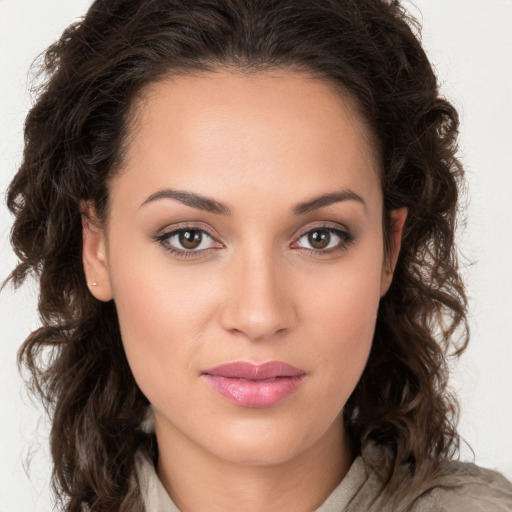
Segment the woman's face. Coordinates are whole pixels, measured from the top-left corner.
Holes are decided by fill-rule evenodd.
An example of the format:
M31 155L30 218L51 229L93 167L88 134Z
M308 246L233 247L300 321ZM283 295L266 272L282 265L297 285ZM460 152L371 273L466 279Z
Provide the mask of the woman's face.
M266 464L289 460L343 432L342 409L361 376L370 350L379 301L392 279L383 252L382 214L383 200L369 130L348 99L342 99L329 85L305 75L281 72L247 76L226 72L166 79L148 89L140 101L122 169L111 185L111 206L106 237L102 231L85 223L84 261L89 279L99 283L90 289L100 300L115 300L125 350L135 379L154 408L158 442L175 442L235 463ZM262 367L251 366L271 362L285 363ZM218 369L221 364L247 362Z

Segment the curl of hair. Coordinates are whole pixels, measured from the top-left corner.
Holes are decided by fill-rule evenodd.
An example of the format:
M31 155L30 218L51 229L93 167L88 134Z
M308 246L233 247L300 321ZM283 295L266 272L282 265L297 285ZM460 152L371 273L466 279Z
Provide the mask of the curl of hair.
M399 496L399 481L407 474L412 484L428 477L442 460L453 456L458 447L456 402L447 391L447 353L460 354L467 342L466 301L454 244L455 220L463 177L462 168L456 158L457 114L452 105L439 96L436 78L420 44L415 23L398 5L376 0L96 0L82 20L66 29L60 40L47 50L41 65L42 82L37 100L26 119L24 159L10 186L7 202L15 217L11 240L20 262L9 278L18 287L31 271L40 281L39 310L43 326L28 337L19 351L19 363L29 369L33 390L39 393L52 417L51 444L54 489L68 511L91 510L133 511L142 508L134 472L134 454L141 449L157 457L155 436L143 432L140 427L149 403L135 383L124 354L114 303L99 303L88 291L82 264L81 204L89 202L103 221L108 217L108 184L121 165L134 103L146 86L166 76L227 68L246 73L277 68L304 71L335 85L353 97L378 141L385 209L385 234L392 230L389 211L402 206L409 208L402 246L391 288L381 301L372 350L364 373L343 411L356 456L370 441L386 445L394 455L388 486L390 493Z

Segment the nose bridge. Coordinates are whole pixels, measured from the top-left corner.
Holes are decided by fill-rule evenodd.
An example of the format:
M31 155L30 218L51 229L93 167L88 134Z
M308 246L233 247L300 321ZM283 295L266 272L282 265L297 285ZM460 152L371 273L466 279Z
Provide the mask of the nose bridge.
M243 334L252 340L264 339L278 333L283 333L292 327L296 319L295 308L287 281L285 262L274 255L270 249L260 249L249 248L233 257L234 261L229 274L228 294L222 315L222 322L225 329L238 334Z

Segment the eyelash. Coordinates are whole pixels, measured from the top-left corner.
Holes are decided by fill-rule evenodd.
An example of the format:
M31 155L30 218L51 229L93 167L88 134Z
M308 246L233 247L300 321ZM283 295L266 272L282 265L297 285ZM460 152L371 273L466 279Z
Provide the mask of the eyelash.
M203 228L185 225L163 233L154 237L154 241L161 244L165 251L178 258L182 259L197 258L201 253L217 248L210 248L199 250L181 250L169 245L169 240L183 232L190 231L198 232L211 238L215 242L215 238L210 232ZM325 249L311 249L302 247L296 250L304 252L314 257L319 257L330 254L334 252L342 252L347 249L355 241L355 237L348 231L327 225L320 225L306 231L298 237L298 241L310 234L316 231L326 231L333 235L337 236L340 240L336 246Z
M327 249L311 249L303 247L298 249L301 253L305 253L313 257L320 257L333 254L331 253L341 253L348 249L355 241L354 235L347 230L345 230L335 227L327 225L319 225L305 231L297 238L299 240L316 231L324 231L339 238L338 243L334 246ZM332 242L329 239L329 244Z
M206 235L214 241L215 237L205 229L194 226L184 225L156 236L154 240L162 245L165 251L178 258L184 259L191 258L195 258L199 256L201 252L207 251L210 249L196 250L183 250L177 249L169 245L169 240L174 236L179 235L179 233L189 231L199 232Z

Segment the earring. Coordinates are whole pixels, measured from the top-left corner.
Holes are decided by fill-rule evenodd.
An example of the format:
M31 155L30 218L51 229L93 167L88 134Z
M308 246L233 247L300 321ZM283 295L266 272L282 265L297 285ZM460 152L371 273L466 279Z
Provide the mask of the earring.
M98 284L95 280L93 283L92 281L92 286L98 286Z

